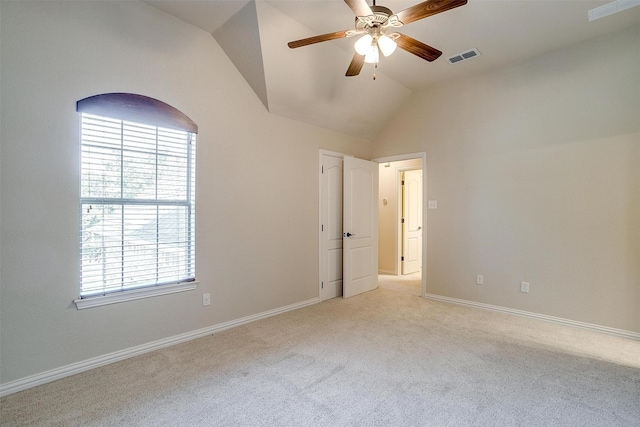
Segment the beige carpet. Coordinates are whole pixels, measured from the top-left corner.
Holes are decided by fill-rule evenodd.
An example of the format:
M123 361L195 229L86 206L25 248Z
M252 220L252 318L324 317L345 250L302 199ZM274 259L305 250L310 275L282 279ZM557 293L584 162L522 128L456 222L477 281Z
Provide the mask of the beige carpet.
M553 324L421 299L418 279L405 283L389 276L382 276L380 289L347 300L336 299L76 375L2 398L0 415L4 426L324 426L640 426L640 343Z

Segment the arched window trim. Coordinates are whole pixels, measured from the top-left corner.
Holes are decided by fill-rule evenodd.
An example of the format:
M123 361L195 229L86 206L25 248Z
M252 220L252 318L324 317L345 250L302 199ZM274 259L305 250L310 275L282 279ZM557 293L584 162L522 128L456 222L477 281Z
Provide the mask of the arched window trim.
M168 104L153 98L141 95L129 93L106 93L85 98L76 102L76 108L77 112L109 117L151 125L196 133L198 132L198 126L185 114Z

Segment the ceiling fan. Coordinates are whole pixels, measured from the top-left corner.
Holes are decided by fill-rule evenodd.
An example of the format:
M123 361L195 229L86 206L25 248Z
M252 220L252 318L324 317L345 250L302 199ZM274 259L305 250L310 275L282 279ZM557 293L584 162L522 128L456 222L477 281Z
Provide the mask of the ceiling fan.
M395 32L396 29L412 22L467 4L467 0L428 0L403 10L395 14L387 7L374 5L369 6L365 0L344 0L356 15L354 30L344 30L289 42L288 46L292 49L326 41L355 36L362 35L354 45L356 52L346 72L346 76L357 76L365 63L373 63L377 67L379 59L379 50L385 56L390 56L398 46L404 50L430 62L438 58L443 52L401 33Z

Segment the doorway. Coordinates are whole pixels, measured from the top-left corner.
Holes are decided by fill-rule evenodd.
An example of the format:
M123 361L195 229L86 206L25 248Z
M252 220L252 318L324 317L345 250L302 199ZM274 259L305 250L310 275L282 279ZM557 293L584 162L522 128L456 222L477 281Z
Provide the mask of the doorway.
M342 295L343 281L343 232L348 230L343 230L342 179L342 170L344 154L320 149L319 164L320 181L319 202L320 263L319 268L319 296L321 301ZM375 234L383 233L395 235L393 244L383 245L376 243L383 240L376 239L375 258L371 263L378 274L390 274L385 269L381 269L378 263L380 250L388 250L388 246L393 248L394 265L393 274L400 275L402 256L398 250L402 245L402 229L397 219L392 222L394 229L392 230L376 218L377 225ZM417 203L422 210L425 188L424 182L426 177L425 168L426 162L424 153L409 154L372 160L377 164L376 171L377 176L383 164L393 164L394 174L396 166L404 170L418 170L422 173L421 198ZM418 213L419 221L413 221L420 226L420 240L412 240L414 261L418 266L425 265L426 253L421 224L424 215ZM374 197L377 201L376 217L384 202L384 191L376 189ZM392 203L398 210L401 206L402 199L399 187L393 191ZM424 296L426 291L426 275L418 270L419 278L422 283L420 295ZM384 182L376 177L376 188ZM402 214L396 211L395 217L401 218ZM402 179L395 179L399 185Z
M391 162L379 163L379 249L379 273L389 275L405 275L419 272L422 267L422 253L423 217L422 213L423 181L422 160L418 158Z
M413 153L404 155L392 156L374 159L379 165L379 273L386 276L396 276L401 283L403 279L421 281L421 297L426 295L426 261L427 257L426 248L426 209L425 205L426 195L426 153ZM404 189L401 183L404 179L405 183Z

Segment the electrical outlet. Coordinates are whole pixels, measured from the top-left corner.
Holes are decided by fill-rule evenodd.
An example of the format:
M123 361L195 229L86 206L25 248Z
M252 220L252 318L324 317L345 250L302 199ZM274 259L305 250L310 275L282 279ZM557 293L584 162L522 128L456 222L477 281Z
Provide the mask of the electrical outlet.
M477 277L476 283L479 285L482 285L484 282L483 275L478 274Z
M521 284L521 292L526 293L530 292L529 291L529 282L526 282L522 281Z
M204 293L202 297L202 303L203 307L205 306L209 306L210 304L210 293Z

